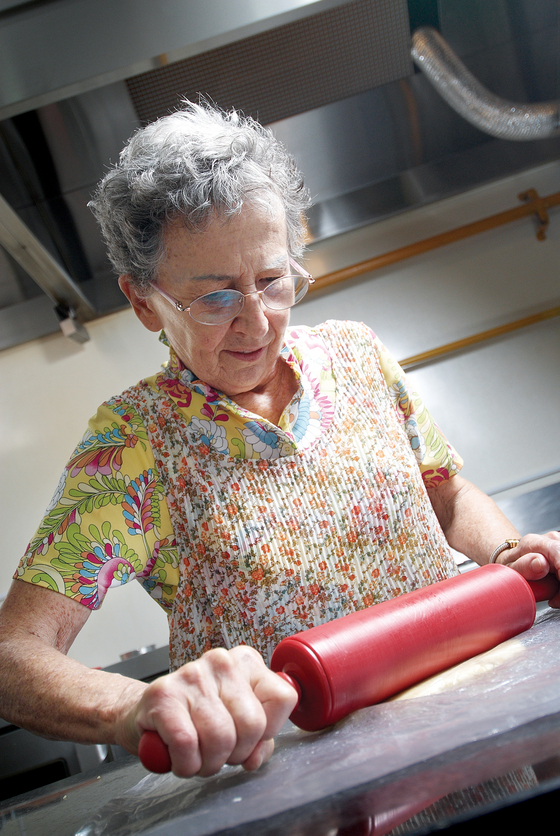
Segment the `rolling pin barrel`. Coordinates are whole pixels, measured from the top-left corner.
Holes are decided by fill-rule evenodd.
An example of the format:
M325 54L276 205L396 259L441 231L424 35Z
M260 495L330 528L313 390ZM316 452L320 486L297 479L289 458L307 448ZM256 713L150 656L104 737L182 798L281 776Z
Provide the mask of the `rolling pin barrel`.
M533 624L536 609L535 598L530 586L518 573L505 566L492 564L417 590L286 638L275 649L271 662L272 669L290 676L299 686L301 698L290 719L300 728L311 731L325 728L358 709L377 703L430 676L489 649L529 628Z

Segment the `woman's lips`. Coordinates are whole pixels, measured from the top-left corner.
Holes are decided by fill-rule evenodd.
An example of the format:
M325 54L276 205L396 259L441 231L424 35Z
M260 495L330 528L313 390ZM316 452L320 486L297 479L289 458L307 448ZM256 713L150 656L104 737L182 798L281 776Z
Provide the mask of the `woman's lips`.
M234 358L241 361L250 362L254 362L261 358L266 349L267 348L263 347L255 350L245 351L241 351L227 350L227 353Z

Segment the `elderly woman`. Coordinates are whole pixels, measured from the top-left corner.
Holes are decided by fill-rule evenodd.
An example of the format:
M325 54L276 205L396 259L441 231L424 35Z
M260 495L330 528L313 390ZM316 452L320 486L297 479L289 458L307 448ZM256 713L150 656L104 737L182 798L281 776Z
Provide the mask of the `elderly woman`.
M308 199L295 165L271 134L251 120L192 104L136 133L91 201L122 289L143 325L170 344L168 367L103 404L68 463L51 504L22 561L1 615L2 716L45 735L79 741L118 743L135 754L142 731L155 728L168 745L176 775L212 774L226 762L256 768L271 755L273 738L295 706L296 692L264 665L282 637L456 574L449 544L479 562L506 561L534 580L560 568L560 542L553 537L520 536L493 503L458 474L462 461L435 426L420 399L410 390L397 364L368 328L357 323L328 322L314 329L289 327L289 309L304 297L312 278L295 260L302 252L303 215ZM172 673L149 685L85 667L64 655L92 610L100 606L108 589L135 577L169 614Z

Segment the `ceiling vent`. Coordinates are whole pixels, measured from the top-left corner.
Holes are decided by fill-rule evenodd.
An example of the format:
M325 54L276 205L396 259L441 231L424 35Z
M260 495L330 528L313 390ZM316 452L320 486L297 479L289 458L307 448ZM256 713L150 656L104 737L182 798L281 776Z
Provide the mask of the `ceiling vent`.
M266 124L293 116L411 75L414 70L410 55L410 32L406 0L355 0L355 1L141 74L127 80L127 86L140 121L148 123L178 108L183 97L197 101L201 94L223 108L240 110Z

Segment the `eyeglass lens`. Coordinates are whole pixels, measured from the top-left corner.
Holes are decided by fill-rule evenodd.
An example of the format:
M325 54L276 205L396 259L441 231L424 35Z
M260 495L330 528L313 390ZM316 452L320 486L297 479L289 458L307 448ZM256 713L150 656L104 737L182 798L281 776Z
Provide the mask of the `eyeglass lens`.
M189 311L192 318L202 324L210 324L225 323L238 315L243 307L244 303L244 295L236 290L228 289L207 294L193 301L190 306ZM261 292L261 298L267 307L274 310L282 310L290 308L302 299L306 293L309 285L308 278L301 276L285 276L274 281Z

